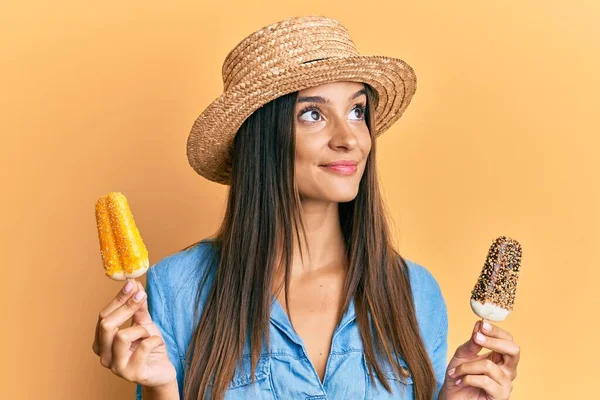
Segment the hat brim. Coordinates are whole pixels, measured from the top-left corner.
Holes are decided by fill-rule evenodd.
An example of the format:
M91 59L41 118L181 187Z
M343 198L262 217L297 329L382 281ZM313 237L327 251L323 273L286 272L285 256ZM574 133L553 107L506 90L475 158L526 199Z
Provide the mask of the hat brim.
M245 120L255 111L263 105L283 95L325 83L340 81L353 81L369 84L378 94L375 119L376 123L375 136L379 136L399 119L410 102L416 90L416 77L412 68L401 59L374 55L359 55L361 56L327 58L298 65L294 67L255 77L251 83L241 83L229 89L216 99L201 113L192 126L187 142L187 154L189 163L197 173L212 181L223 184L230 184L231 166L231 147L236 133Z

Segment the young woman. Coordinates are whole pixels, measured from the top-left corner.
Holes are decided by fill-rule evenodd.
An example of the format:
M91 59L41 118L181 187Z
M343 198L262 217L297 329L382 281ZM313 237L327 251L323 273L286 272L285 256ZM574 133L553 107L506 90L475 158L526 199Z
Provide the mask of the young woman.
M267 26L246 38L228 55L223 68L225 92L198 117L188 140L189 163L201 175L213 181L231 185L225 216L219 233L163 259L148 270L146 288L132 279L100 313L93 348L103 365L122 378L137 383L137 398L152 399L420 399L509 399L521 351L509 333L485 321L476 321L470 338L458 348L447 365L448 318L445 301L436 280L426 268L401 257L392 245L376 171L376 138L402 115L416 88L413 70L401 60L377 56L359 56L341 23L325 17L296 17ZM132 327L119 328L132 316ZM491 351L477 355L483 347Z

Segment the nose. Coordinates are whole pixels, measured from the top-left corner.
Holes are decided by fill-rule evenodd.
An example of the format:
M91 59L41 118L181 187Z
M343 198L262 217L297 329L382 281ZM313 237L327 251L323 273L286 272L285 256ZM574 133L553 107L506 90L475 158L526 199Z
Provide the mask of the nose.
M351 150L357 147L358 143L358 140L355 133L346 121L338 121L333 128L333 132L329 143L332 149L337 150L341 148L345 148L347 150Z

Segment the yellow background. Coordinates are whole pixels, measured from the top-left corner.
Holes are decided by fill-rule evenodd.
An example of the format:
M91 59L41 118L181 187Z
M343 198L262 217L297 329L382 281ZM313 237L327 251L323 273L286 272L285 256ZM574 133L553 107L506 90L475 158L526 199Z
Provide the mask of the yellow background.
M325 14L346 24L361 53L394 56L405 60L418 72L418 90L404 117L379 139L379 163L385 195L395 223L395 237L403 255L429 268L440 283L450 311L449 355L469 337L475 319L467 300L491 243L498 234L513 237L523 244L523 264L514 313L499 325L513 334L523 353L512 399L587 399L597 394L599 307L598 295L600 243L599 135L600 5L597 1L329 1L326 6L308 2L149 2L13 1L0 4L0 109L2 194L0 248L2 310L0 397L14 399L133 399L135 387L102 367L90 348L98 313L122 285L103 276L93 209L97 197L114 190L125 192L154 262L215 231L223 212L227 189L197 176L188 165L185 152L187 134L197 114L221 93L221 65L229 50L246 35L263 26L293 15Z

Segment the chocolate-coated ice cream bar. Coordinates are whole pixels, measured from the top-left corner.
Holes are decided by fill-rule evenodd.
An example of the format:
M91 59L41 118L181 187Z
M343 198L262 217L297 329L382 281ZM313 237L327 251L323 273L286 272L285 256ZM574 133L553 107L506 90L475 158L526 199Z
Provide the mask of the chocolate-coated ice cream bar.
M470 303L472 309L479 317L495 321L503 321L513 309L521 262L522 250L521 245L515 240L504 236L500 236L494 240L489 250L488 255L478 280L472 292Z

